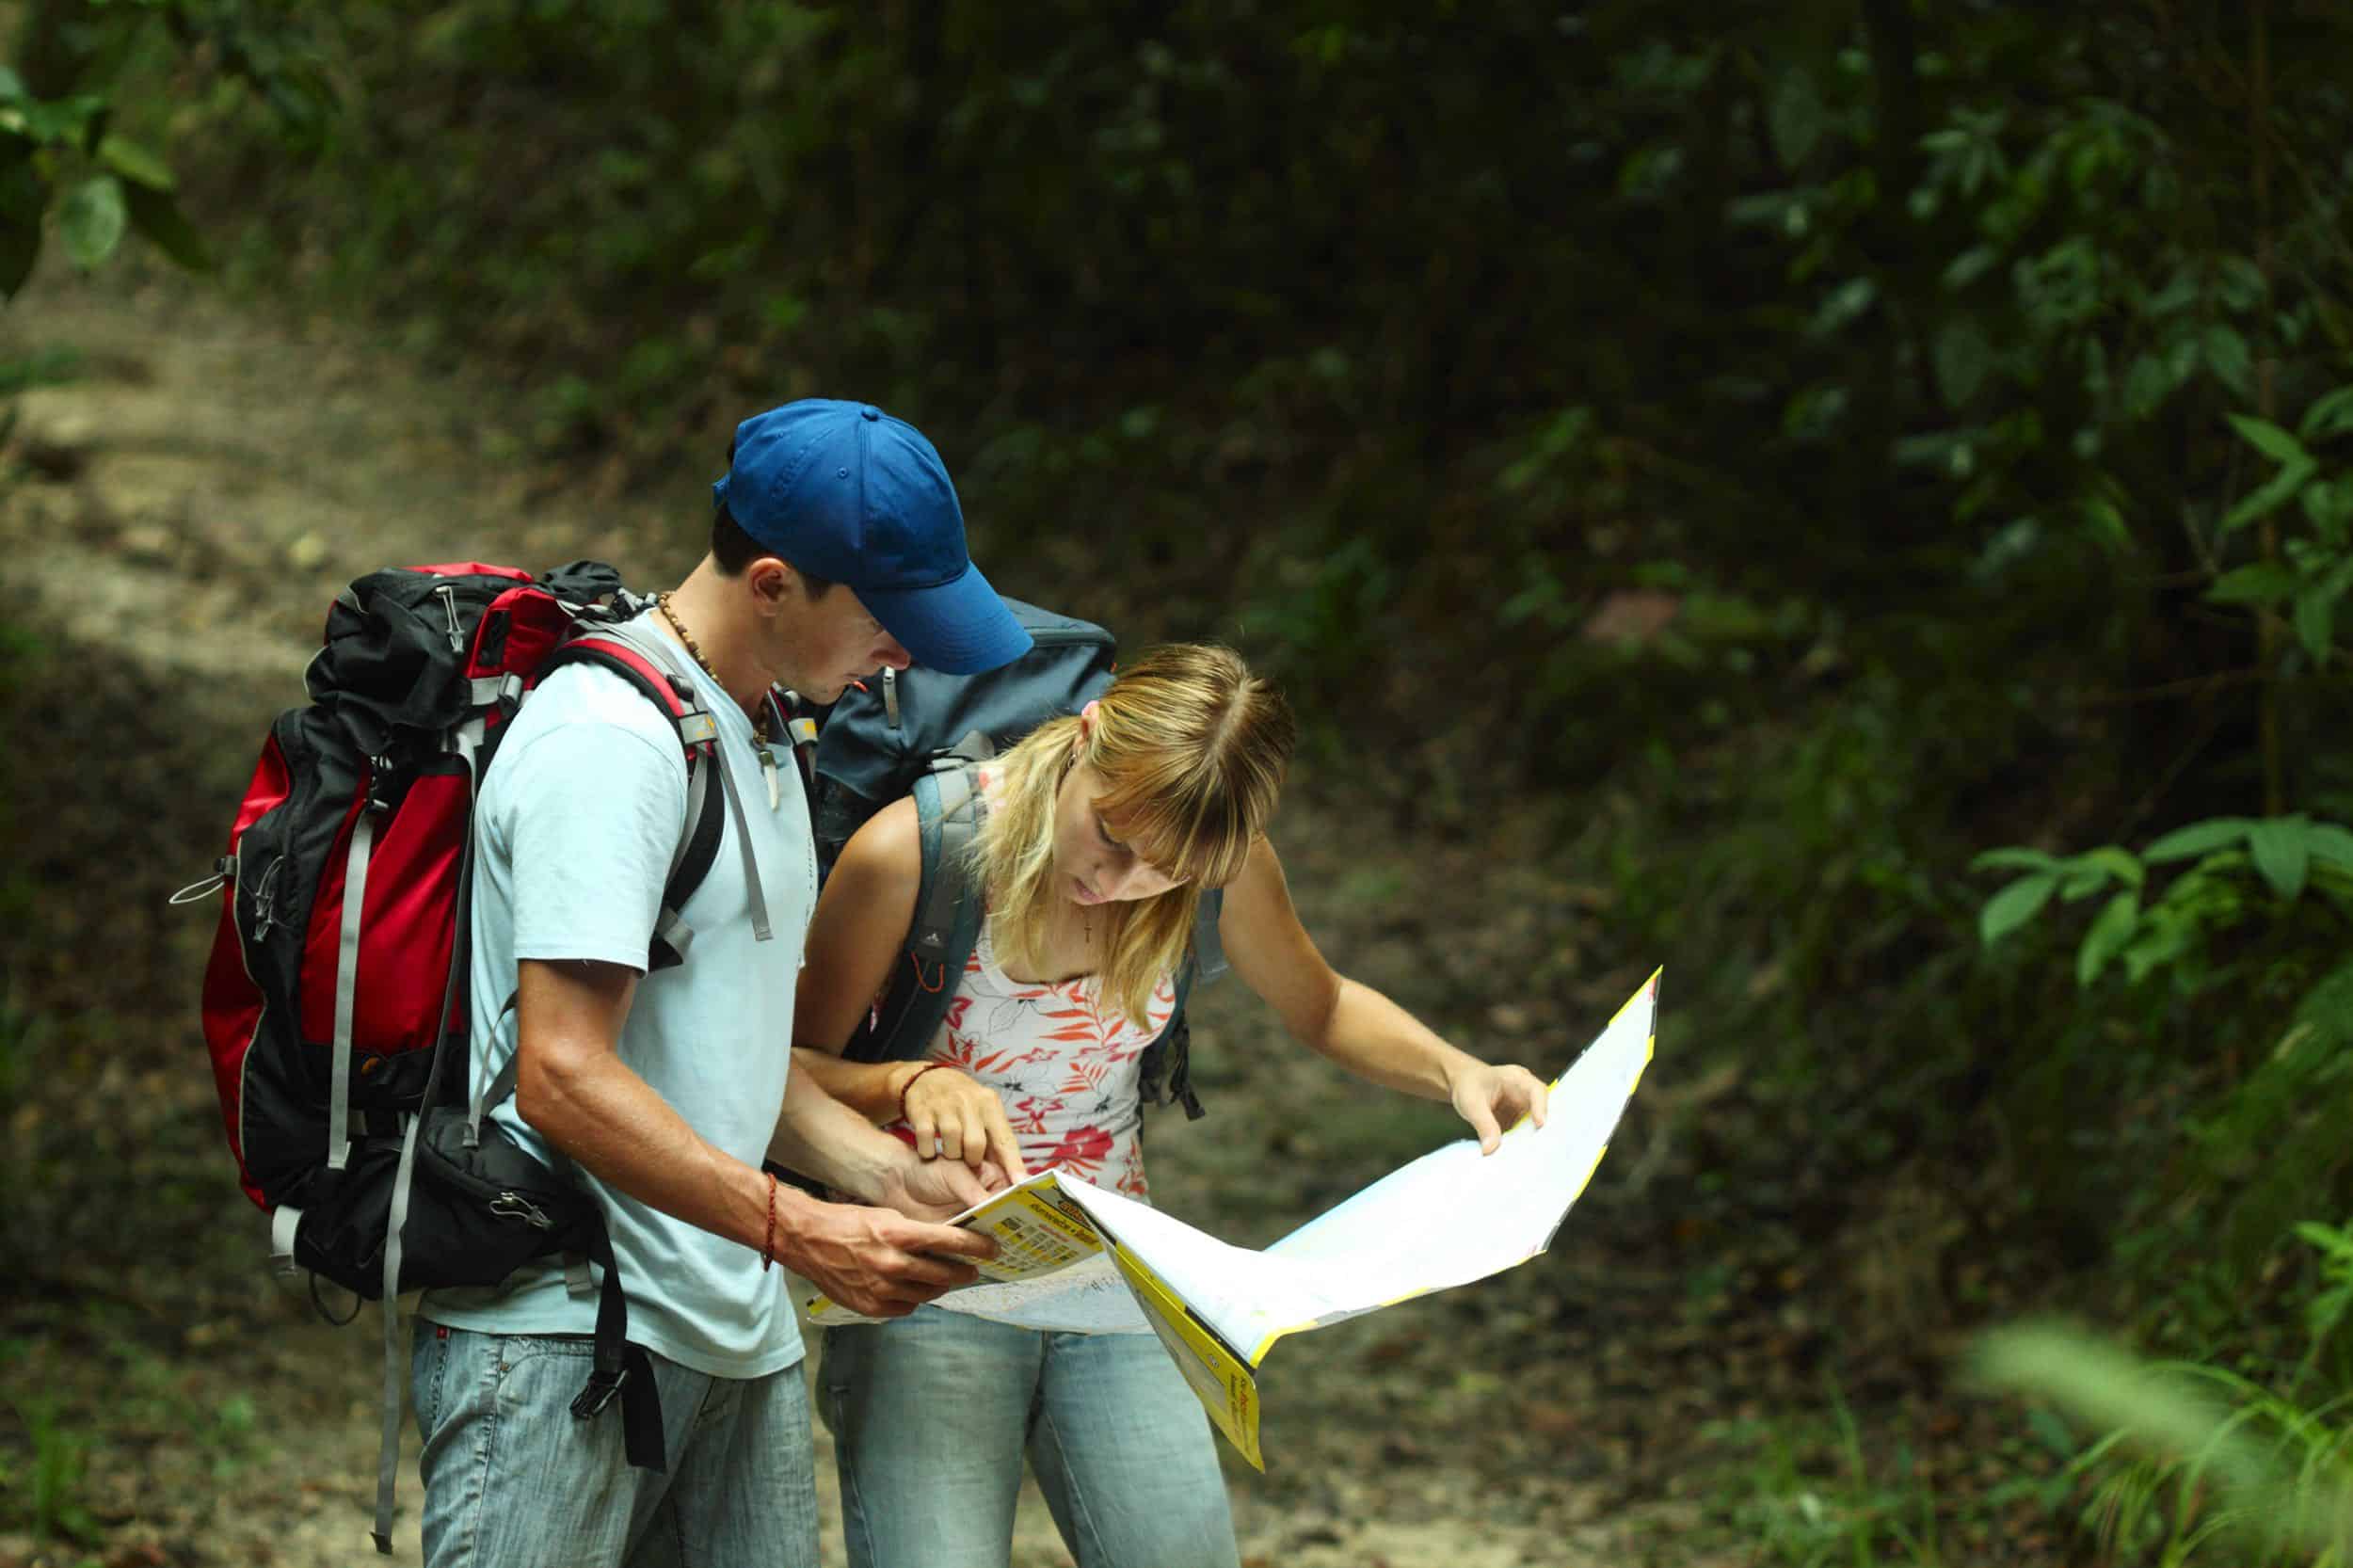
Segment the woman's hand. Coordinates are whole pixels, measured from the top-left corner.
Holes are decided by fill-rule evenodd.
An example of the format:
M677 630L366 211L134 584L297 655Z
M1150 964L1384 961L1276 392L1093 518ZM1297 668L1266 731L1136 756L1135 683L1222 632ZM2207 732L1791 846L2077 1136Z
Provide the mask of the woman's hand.
M1469 1124L1479 1138L1482 1155L1494 1153L1500 1144L1501 1130L1514 1125L1524 1113L1541 1128L1546 1119L1548 1086L1519 1065L1473 1063L1453 1075L1449 1091L1454 1110Z
M953 1067L935 1065L919 1069L903 1089L902 1099L917 1153L927 1160L941 1156L979 1170L990 1160L1014 1182L1028 1175L998 1093Z

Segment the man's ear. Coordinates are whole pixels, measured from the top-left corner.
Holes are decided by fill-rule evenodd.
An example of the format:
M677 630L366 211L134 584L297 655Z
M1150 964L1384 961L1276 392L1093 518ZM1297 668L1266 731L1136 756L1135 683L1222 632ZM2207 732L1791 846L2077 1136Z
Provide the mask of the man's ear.
M772 613L784 602L787 597L799 591L800 584L796 568L776 555L763 555L753 560L744 569L744 582L756 606L764 612Z
M1082 709L1079 716L1082 738L1091 738L1096 714L1099 707L1099 699L1090 699Z

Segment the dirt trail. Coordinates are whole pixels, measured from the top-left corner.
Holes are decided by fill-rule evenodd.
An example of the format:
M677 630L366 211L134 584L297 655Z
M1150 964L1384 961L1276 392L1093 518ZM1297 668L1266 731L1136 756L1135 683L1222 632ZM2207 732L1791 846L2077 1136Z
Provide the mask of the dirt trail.
M168 697L159 767L232 792L272 711L295 698L324 605L354 572L394 560L484 558L544 565L584 554L615 560L632 582L657 581L692 559L700 473L648 502L516 462L512 389L430 377L347 329L242 311L178 280L117 274L94 282L55 275L0 316L0 358L69 345L83 357L80 379L26 394L10 456L25 476L0 487L0 566L14 620L65 654L119 658L134 690ZM1590 1337L1565 1329L1534 1267L1491 1284L1469 1304L1419 1304L1286 1345L1268 1372L1270 1477L1232 1474L1247 1561L1469 1568L1643 1559L1683 1518L1663 1505L1615 1510L1631 1421L1599 1412ZM315 1323L305 1303L258 1280L259 1222L240 1200L202 1187L194 1246L223 1260L179 1302L164 1278L127 1320L159 1350L82 1368L145 1368L175 1412L215 1413L196 1435L147 1418L92 1435L86 1496L112 1562L351 1563L373 1560L362 1536L374 1461L375 1314L341 1332ZM1246 997L1206 1002L1203 1029L1222 1059L1215 1119L1155 1144L1161 1200L1260 1243L1362 1179L1327 1170L1311 1129L1361 1113L1362 1093L1275 1040ZM207 860L230 799L174 808L103 891L82 889L78 930L128 932L113 958L129 981L117 1021L159 1042L138 1069L157 1128L187 1140L210 1138L211 1089L189 1038L205 914L168 926L152 917L162 896ZM1336 913L1326 946L1383 982L1418 968L1459 904L1465 867L1427 855L1367 868L1361 831L1302 786L1283 823L1300 903L1312 916L1358 904L1372 874L1392 908L1423 910L1430 928L1380 927ZM1067 1562L1034 1488L1024 1498L1016 1563ZM28 1364L77 1409L73 1352L36 1349ZM838 1505L820 1431L827 1562L840 1560ZM395 1560L416 1561L413 1452ZM28 1538L0 1536L0 1564L41 1560ZM1288 1185L1261 1180L1275 1154L1308 1170ZM1444 1136L1443 1118L1417 1123L1402 1153ZM232 1186L216 1138L203 1176ZM1260 1191L1273 1211L1237 1207L1236 1195Z

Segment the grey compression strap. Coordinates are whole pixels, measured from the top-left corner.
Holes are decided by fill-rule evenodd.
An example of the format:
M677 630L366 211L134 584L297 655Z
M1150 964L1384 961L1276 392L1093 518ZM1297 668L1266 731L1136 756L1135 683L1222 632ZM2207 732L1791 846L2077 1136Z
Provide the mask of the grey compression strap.
M328 1169L335 1171L345 1169L349 1153L349 1075L351 1067L353 1018L361 915L375 827L375 812L363 807L354 825L345 870L336 981L328 1144Z
M471 1094L465 1145L469 1150L478 1146L480 1124L487 1109L514 1091L519 1076L520 1029L519 1024L516 1046L501 1071ZM507 1014L516 1011L520 994L518 990L509 993L489 1032L494 1039Z
M469 681L470 700L474 707L485 709L519 700L526 689L521 677L512 673L498 676L474 678Z
M462 761L467 777L469 830L459 855L451 969L435 1019L432 1064L417 1113L406 1118L387 1225L380 1302L384 1321L384 1380L376 1516L372 1535L379 1554L390 1555L403 1395L398 1299L404 1228L410 1206L417 1144L424 1122L436 1104L448 1045L449 1019L458 996L462 966L469 964L475 850L472 825L479 781L475 757L487 725L477 715L461 723L450 733L449 751Z
M303 1210L290 1206L281 1205L272 1211L270 1228L270 1261L273 1271L280 1275L292 1275L298 1268L294 1256L294 1248Z
M390 1556L400 1440L404 1364L399 1330L398 1283L402 1253L402 1234L408 1209L416 1145L424 1116L408 1116L393 1191L384 1251L381 1305L384 1327L384 1382L376 1512L372 1535L378 1553Z
M1201 896L1193 933L1196 984L1207 984L1221 978L1230 968L1223 949L1221 925L1224 889L1210 889Z
M772 931L744 812L730 773L715 749L708 760L708 770L717 772L735 829L749 904L755 940L762 943L771 940Z

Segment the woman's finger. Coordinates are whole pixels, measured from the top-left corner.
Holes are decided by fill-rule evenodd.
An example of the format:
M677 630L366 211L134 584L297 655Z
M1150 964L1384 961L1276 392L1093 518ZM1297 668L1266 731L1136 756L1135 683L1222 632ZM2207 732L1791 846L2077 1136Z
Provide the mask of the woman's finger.
M989 1146L984 1114L980 1105L968 1100L962 1109L962 1157L966 1163L977 1169L988 1156ZM992 1095L988 1097L993 1102L996 1097Z
M907 1112L907 1122L913 1140L913 1145L919 1157L927 1160L936 1158L936 1125L929 1108L910 1100Z
M1492 1154L1500 1145L1500 1133L1492 1105L1483 1097L1473 1097L1463 1112L1465 1118L1470 1125L1480 1143L1482 1154Z
M986 1110L987 1129L986 1138L988 1153L1012 1181L1023 1180L1028 1174L1019 1151L1018 1143L1004 1113L1001 1101L992 1096Z

